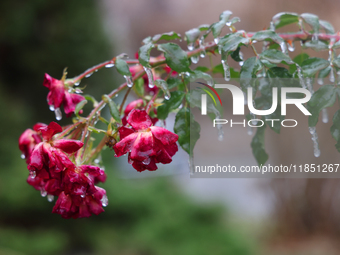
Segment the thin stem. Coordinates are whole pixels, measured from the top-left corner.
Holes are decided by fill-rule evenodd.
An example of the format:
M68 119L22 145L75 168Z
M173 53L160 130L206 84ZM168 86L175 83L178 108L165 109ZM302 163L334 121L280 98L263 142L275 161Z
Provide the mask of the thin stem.
M154 102L158 95L158 91L157 93L155 93L151 99L146 107L146 111L149 115L149 113L152 107Z
M108 137L109 136L105 135L95 149L92 151L90 156L89 157L89 161L91 162L93 158L97 156L98 154L103 148L106 144Z
M127 97L130 92L132 88L130 88L132 87L128 88L125 94L122 102L119 109L119 113L121 114L123 109L123 107L126 101Z
M58 135L58 139L59 139L65 136L72 130L77 127L77 126L83 122L84 121L80 121L78 122L77 122L73 124L68 126Z

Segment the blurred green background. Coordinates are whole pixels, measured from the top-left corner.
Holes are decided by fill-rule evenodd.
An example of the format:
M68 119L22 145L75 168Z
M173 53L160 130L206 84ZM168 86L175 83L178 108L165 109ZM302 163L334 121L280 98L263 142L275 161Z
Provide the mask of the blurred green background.
M42 84L45 72L56 78L61 78L63 67L68 66L69 77L79 74L89 67L112 57L114 52L103 31L98 9L94 0L72 1L63 0L55 1L42 1L1 0L0 5L0 114L1 118L0 135L0 255L29 254L165 254L185 254L189 255L222 254L244 255L253 253L254 244L239 230L239 226L229 221L225 208L219 205L200 205L180 192L169 176L149 179L118 179L116 167L110 163L106 166L108 178L103 187L107 190L109 205L103 214L86 219L64 220L58 214L50 214L54 203L50 203L25 182L28 174L25 162L21 160L17 141L23 131L38 122L48 123L54 119L54 114L48 110L46 102L47 89ZM86 81L86 92L97 97L111 90L117 85L111 70L103 70ZM111 162L112 153L108 151L104 154L107 164ZM65 119L61 123L67 123Z

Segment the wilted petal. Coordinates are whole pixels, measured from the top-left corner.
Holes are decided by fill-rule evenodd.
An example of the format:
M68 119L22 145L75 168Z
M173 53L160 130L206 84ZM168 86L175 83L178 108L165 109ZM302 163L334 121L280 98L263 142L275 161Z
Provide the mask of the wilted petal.
M137 133L133 133L127 136L119 142L114 145L113 148L116 154L115 157L119 157L131 151L133 145L135 140L136 140L138 134Z
M34 168L39 170L43 168L44 164L43 150L42 147L43 147L43 143L39 143L33 150L31 156L30 155L29 166L30 166Z
M178 139L178 135L173 133L166 129L161 127L153 126L149 128L151 129L151 131L155 138L156 138L164 145L169 145L175 143Z
M149 128L151 125L152 127L152 122L149 116L146 112L145 110L141 110L133 109L129 114L127 118L127 122L136 130L143 130Z
M120 140L124 139L125 137L135 132L134 131L134 130L130 128L127 128L123 126L123 128L122 126L119 130L120 138Z
M65 152L68 153L73 153L77 151L83 146L83 142L75 140L65 139L61 139L59 140L55 140L53 143L53 147L60 149Z
M150 160L151 161L147 163L149 164L145 164L146 162L136 160L132 162L132 166L138 171L141 172L145 170L148 170L153 171L158 169L156 163L155 165L155 161L153 157L151 157Z
M78 94L68 93L70 92L65 91L64 104L64 110L67 117L71 117L69 116L72 115L75 110L76 105L80 102L86 99L82 96ZM79 112L82 113L82 112L83 111Z
M151 132L139 132L136 140L135 141L131 150L130 158L134 160L137 160L142 161L148 159L149 157L154 155L154 149L153 151L154 144L153 140L154 140Z
M56 122L52 122L47 126L43 126L39 128L39 132L40 130L42 133L43 139L48 141L49 140L56 134L62 132L62 127L58 124Z

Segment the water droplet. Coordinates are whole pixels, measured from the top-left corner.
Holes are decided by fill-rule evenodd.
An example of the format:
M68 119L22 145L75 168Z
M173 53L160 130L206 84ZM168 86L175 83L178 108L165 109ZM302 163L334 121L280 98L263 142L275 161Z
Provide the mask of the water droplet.
M317 81L319 85L323 85L324 83L323 78L318 78Z
M105 67L106 68L110 68L114 67L114 64L112 63L108 63L110 64L106 64Z
M105 207L108 205L108 199L106 194L104 194L101 200L102 206Z
M146 165L150 164L151 160L151 158L149 157L141 162L145 165Z
M323 108L325 109L322 109L322 122L324 123L328 123L329 122L329 118L327 108Z
M95 69L94 72L98 72L98 69Z
M75 86L79 86L80 84L80 80L74 83Z
M284 41L280 43L281 51L286 54L287 54L287 46L285 42Z
M100 159L96 158L94 161L95 164L99 164L100 163Z
M295 45L293 40L291 43L288 43L288 49L289 51L294 52L295 50Z
M297 67L298 77L302 88L306 89L307 88L304 80L304 76L303 78L301 67L297 65Z
M25 154L21 154L21 159L25 159L25 157L26 159Z
M224 73L224 77L225 81L230 81L230 69L228 65L226 60L221 60L222 65L223 67Z
M333 83L335 82L335 79L333 67L332 67L330 71L329 80L332 84Z
M34 179L36 176L36 171L30 171L29 175L30 177L30 178Z
M45 187L41 187L41 188L40 192L42 197L46 197L47 195L47 191L43 188Z
M81 194L80 196L81 198L85 198L85 194Z
M206 51L204 50L203 49L200 53L200 57L203 58L205 58L206 54Z
M313 95L314 92L313 87L312 81L310 77L307 77L306 80L306 85L311 94Z
M239 52L239 57L243 60L238 63L240 64L238 65L243 66L244 62L243 53L241 52Z
M224 135L223 126L221 124L217 124L216 126L218 131L218 141L223 141L224 137ZM216 119L220 119L220 117L217 113L216 115Z
M199 46L201 50L200 55L201 58L205 58L206 54L205 48L203 44L204 44L204 37L201 37L199 41Z
M312 43L317 43L318 39L318 34L316 33L312 35L312 41L311 39Z
M54 105L49 105L50 112L51 111L55 111Z
M153 88L154 86L154 80L153 76L152 71L150 68L144 67L144 69L146 73L148 78L149 84L148 83L149 88Z
M192 56L191 59L192 63L197 64L199 60L199 56L195 55L197 56Z
M194 44L195 43L191 42L187 45L187 47L189 51L193 51L194 49Z
M219 38L217 37L218 38L214 38L214 41L217 45L219 42Z
M60 109L61 108L56 108L54 112L55 112L55 116L56 120L60 121L62 118L62 113Z
M48 202L53 202L54 198L54 196L49 194L48 196L47 194L47 198Z
M275 31L275 26L273 21L271 21L270 24L269 30L274 31Z
M226 26L231 26L232 22L231 24L231 21L227 21L229 22L226 22Z
M86 78L90 77L93 73L93 72L86 74L85 77Z
M247 128L247 133L249 136L253 135L253 128L252 127L248 125Z
M133 83L132 78L133 77L124 75L124 77L126 80L127 85L130 89L133 85Z

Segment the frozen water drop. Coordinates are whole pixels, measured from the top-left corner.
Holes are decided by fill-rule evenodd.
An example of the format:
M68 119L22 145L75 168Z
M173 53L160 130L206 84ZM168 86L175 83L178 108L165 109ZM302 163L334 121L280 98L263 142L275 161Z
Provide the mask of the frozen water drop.
M108 199L106 194L104 194L101 200L102 206L104 207L108 206Z
M307 77L306 80L306 85L311 94L313 95L314 92L313 87L312 81L310 77Z
M197 64L199 60L199 56L192 56L191 59L192 63Z
M318 34L316 33L312 35L312 43L317 43L318 39Z
M106 68L110 68L114 67L114 64L112 63L108 63L110 64L106 64L105 67Z
M41 188L40 192L42 197L46 197L47 195L47 191L43 188L45 187L41 187Z
M249 136L253 135L253 128L252 127L248 125L247 128L247 133Z
M309 131L311 135L312 133L312 135L316 132L316 128L314 127L309 127Z
M80 196L81 198L85 198L85 194L81 194Z
M80 80L74 83L75 86L79 86L80 84Z
M187 47L189 51L193 51L194 49L194 43L192 42L188 44Z
M315 157L319 157L321 154L321 152L319 148L315 148L314 151L314 155Z
M96 158L94 161L95 164L99 164L100 163L100 159Z
M126 81L128 87L131 88L133 85L132 77L130 76L128 76L124 75L124 77Z
M49 194L48 193L47 198L48 202L53 202L54 198L54 196Z
M328 112L326 108L322 109L322 122L324 123L328 123L329 119Z
M218 38L214 38L214 41L217 45L219 42L219 38L217 37Z
M87 74L86 73L85 78L91 77L90 76L94 73L92 72L91 72Z
M229 22L226 22L226 26L231 26L232 22L231 24L231 21L227 21Z
M285 42L284 41L280 43L281 51L286 54L287 52L287 46Z
M329 80L332 84L333 83L335 82L335 77L333 67L332 67L330 71Z
M243 66L244 62L243 54L244 53L240 52L239 53L240 60L241 59L243 60L239 61L239 65L242 66Z
M293 41L290 43L288 43L288 50L292 52L296 51L295 50L295 45Z
M151 161L151 158L149 157L141 162L145 165L149 165Z
M319 85L323 85L324 83L323 78L318 78L317 81Z
M54 105L49 105L50 112L51 111L55 111Z
M223 67L224 73L224 77L225 81L230 81L230 69L226 60L221 60L222 65Z
M55 116L56 120L60 121L62 118L62 113L60 109L61 108L56 108L54 112L55 112Z
M149 88L153 88L154 86L154 80L152 72L152 70L146 67L144 67L144 69L147 75L149 84L148 83Z
M34 171L30 171L30 175L29 173L30 178L34 179L36 176L36 172Z
M25 157L26 159L25 154L21 154L21 159L25 159Z
M275 31L275 26L273 21L271 21L270 24L269 30L274 31Z

